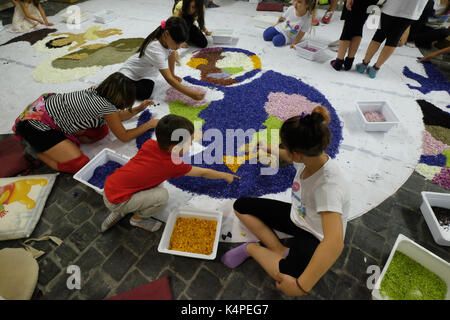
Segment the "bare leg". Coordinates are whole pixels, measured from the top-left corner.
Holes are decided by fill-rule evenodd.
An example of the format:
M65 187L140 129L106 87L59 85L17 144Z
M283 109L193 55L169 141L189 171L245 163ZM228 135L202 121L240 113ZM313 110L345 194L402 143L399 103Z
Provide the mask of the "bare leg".
M279 261L284 257L278 253L263 247L256 243L251 243L247 245L247 251L251 257L253 257L273 279L278 280L276 276L279 272Z
M37 155L38 158L52 168L58 171L57 165L59 163L63 163L77 158L81 156L81 150L70 140L66 139L44 152Z
M353 37L351 41L350 42L348 53L348 57L350 58L354 58L359 48L359 47L362 37L356 36L358 37Z
M396 47L388 46L384 46L375 65L378 69L379 68L387 61L394 51L395 51Z
M282 258L283 254L289 249L283 245L279 240L275 233L258 218L249 214L241 214L235 211L236 215L245 226L259 239L264 243L271 252L277 253Z
M329 8L329 11L333 11L334 12L338 2L340 1L338 0L332 0Z
M367 49L365 57L363 61L365 64L369 63L378 50L381 45L381 43L377 42L372 40L370 43L368 48Z
M348 49L349 49L349 46L351 46L351 42L347 40L340 40L339 43L339 45L337 57L339 59L344 60L346 54Z

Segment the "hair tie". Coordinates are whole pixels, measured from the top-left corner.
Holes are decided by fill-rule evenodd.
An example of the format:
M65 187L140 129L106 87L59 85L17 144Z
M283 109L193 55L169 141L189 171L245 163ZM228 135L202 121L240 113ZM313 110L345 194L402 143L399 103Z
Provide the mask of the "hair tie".
M165 29L166 22L167 21L163 20L161 22L161 28L164 29Z

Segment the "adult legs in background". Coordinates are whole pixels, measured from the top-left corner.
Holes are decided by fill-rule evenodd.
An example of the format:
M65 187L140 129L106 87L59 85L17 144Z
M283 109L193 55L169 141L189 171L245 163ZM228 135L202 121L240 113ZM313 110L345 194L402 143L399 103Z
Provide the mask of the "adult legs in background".
M338 0L331 0L330 6L328 10L325 13L321 20L323 22L321 23L329 24L333 15L338 2L340 1Z

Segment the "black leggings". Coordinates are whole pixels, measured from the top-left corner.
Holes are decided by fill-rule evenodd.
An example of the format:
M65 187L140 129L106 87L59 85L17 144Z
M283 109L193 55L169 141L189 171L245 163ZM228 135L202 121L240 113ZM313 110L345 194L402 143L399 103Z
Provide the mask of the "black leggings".
M399 41L401 37L405 31L414 21L414 20L398 17L390 16L382 13L380 23L381 23L380 27L376 32L371 41L382 43L386 39L386 46L397 47Z
M281 259L279 263L279 271L297 278L303 273L320 242L317 238L310 233L300 228L293 223L290 218L292 204L276 200L259 198L239 198L233 203L234 210L241 214L248 214L259 218L263 223L269 227L293 236L288 256L284 259Z
M136 87L136 99L142 101L150 98L154 88L154 81L149 79L143 79L138 81L134 81L132 80Z
M351 12L347 10L345 5L342 13L341 20L345 20L344 26L341 35L340 40L346 41L350 41L354 37L361 37L363 32L363 28L366 21L369 15L367 12L368 7L377 4L378 0L360 0L354 2Z

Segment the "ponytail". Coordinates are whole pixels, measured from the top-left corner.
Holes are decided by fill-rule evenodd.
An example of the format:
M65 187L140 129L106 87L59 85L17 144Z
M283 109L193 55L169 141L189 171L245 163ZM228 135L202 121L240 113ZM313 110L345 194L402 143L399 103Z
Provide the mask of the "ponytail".
M160 25L157 29L156 29L148 36L147 37L142 44L139 50L139 58L141 58L144 56L145 52L146 49L150 42L154 41L155 39L159 39L162 35L164 31L161 27Z
M142 58L149 43L155 40L159 40L160 38L167 29L172 39L177 43L182 43L188 40L189 34L189 30L187 25L183 18L175 17L170 17L165 23L161 23L161 25L152 32L144 41L141 46L139 50L139 58Z
M312 113L303 117L293 117L285 121L282 126L280 132L282 143L286 148L292 152L295 151L310 157L319 156L330 145L331 139L331 132L327 125L330 123L330 117L326 107L319 106L314 109Z

